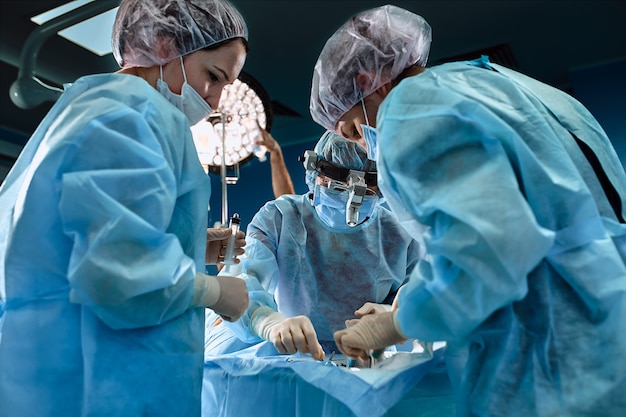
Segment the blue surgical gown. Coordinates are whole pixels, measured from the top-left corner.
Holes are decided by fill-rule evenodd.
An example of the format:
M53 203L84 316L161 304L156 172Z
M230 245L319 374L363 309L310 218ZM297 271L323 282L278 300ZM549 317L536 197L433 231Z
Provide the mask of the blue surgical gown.
M240 263L227 274L236 274L247 281L250 301L249 308L237 322L225 324L241 339L248 342L257 342L262 340L249 329L250 316L258 306L268 306L288 317L304 315L310 319L325 350L334 349L333 332L345 328L345 320L354 317L354 311L367 302L390 304L398 288L405 283L421 256L422 247L405 232L388 209L380 204L367 221L355 227L340 230L328 228L319 218L309 200L310 194L300 195L284 195L261 208L247 227L245 254L240 258Z
M459 415L486 416L626 416L626 248L626 175L601 126L581 104L562 92L510 70L482 60L444 64L402 81L386 98L377 112L379 186L402 223L416 222L427 228L424 238L428 256L417 268L399 297L398 324L406 335L424 340L446 340L469 346L469 356L462 382L466 409ZM603 168L595 172L584 152L591 150Z
M3 312L0 345L0 413L3 417L44 416L199 416L203 361L204 308L189 308L196 270L203 270L210 182L199 164L186 117L141 78L129 75L109 74L83 77L66 90L31 137L0 190L0 285Z

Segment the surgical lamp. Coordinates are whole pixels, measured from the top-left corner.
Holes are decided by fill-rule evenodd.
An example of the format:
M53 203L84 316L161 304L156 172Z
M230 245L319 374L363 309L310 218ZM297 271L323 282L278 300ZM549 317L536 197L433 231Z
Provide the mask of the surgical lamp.
M256 156L261 162L266 160L266 148L256 144L262 140L261 128L270 131L273 119L273 115L268 94L254 78L243 71L239 78L223 89L218 110L210 115L206 119L191 127L193 137L199 159L203 167L208 174L220 174L222 185L222 226L227 227L229 218L228 214L227 185L237 184L239 176L239 168L250 161ZM227 175L228 171L234 171L234 176Z

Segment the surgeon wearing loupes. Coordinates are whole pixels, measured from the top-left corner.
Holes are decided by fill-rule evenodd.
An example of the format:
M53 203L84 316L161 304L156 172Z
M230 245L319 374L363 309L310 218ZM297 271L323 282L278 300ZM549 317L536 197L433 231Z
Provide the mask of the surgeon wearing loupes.
M398 289L404 284L422 255L422 247L398 223L384 203L384 199L378 191L375 162L369 160L362 146L345 140L333 132L326 132L312 151L305 152L302 161L306 171L306 182L310 191L302 195L284 195L261 208L247 227L246 252L230 273L246 281L250 299L249 307L238 321L212 327L207 319L207 355L226 353L245 345L230 342L224 337L225 325L245 343L252 344L268 339L280 354L301 352L320 360L334 351L339 354L333 339L334 332L345 327L345 321L354 317L389 310Z

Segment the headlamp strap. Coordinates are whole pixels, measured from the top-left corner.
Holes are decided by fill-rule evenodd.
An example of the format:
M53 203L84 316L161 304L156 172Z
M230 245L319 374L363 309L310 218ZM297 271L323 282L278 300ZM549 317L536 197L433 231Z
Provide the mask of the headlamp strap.
M316 171L320 174L337 181L349 183L349 175L352 170L338 166L328 161L320 159L314 151L308 150L303 155L297 159L303 163L305 170ZM362 172L364 181L367 186L372 187L377 185L376 162L369 160L365 163L364 172L360 171L354 171L357 172ZM373 170L375 172L369 172Z

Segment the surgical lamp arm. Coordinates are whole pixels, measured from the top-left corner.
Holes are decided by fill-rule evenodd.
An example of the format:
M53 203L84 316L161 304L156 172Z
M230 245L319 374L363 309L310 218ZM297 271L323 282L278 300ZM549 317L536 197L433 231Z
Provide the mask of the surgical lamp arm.
M13 82L10 88L10 96L13 103L23 109L33 108L46 101L56 101L61 94L63 90L46 84L35 76L35 65L38 53L45 40L54 35L61 30L119 6L119 0L103 0L91 2L51 20L33 30L24 44L20 57L20 67L17 80Z

